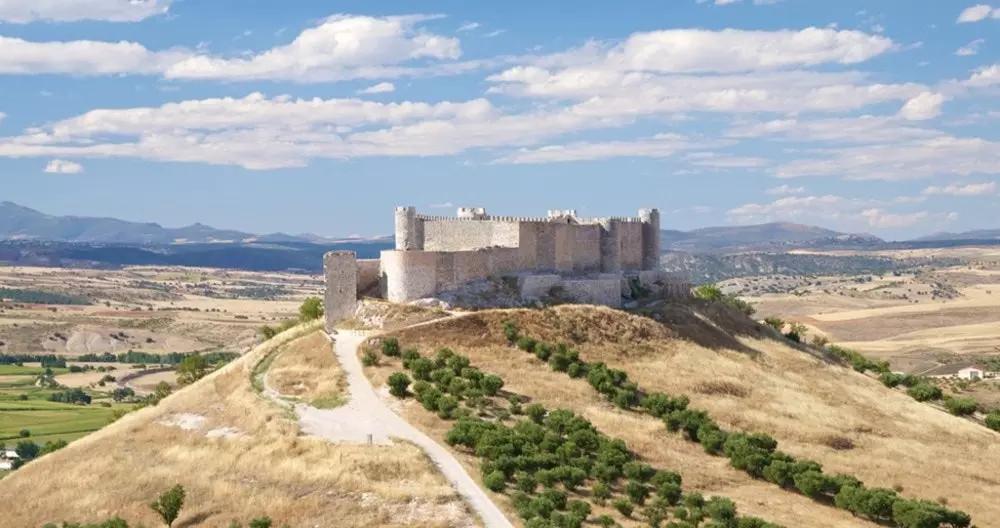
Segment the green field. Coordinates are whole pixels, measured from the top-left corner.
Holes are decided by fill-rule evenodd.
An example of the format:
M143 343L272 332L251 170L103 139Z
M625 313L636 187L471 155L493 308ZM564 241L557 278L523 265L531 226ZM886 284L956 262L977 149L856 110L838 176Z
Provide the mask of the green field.
M6 376L11 375L19 375L32 376L45 373L46 368L34 366L1 365L0 365L0 375ZM51 368L54 375L64 374L68 372L68 368Z
M62 440L71 441L106 426L115 409L132 407L130 405L112 403L112 407L102 407L98 401L111 401L96 399L103 394L89 393L95 399L91 405L79 405L53 402L47 401L48 396L57 391L32 387L20 388L12 387L7 383L0 387L0 444L12 445L22 440L30 440L40 444L50 441ZM20 431L25 429L31 432L31 436L23 439L19 436ZM27 394L28 399L23 401L18 398L22 394Z

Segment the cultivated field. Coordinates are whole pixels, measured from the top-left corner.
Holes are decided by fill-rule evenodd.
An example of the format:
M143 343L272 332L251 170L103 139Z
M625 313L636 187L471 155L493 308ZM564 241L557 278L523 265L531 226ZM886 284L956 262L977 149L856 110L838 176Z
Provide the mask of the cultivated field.
M338 445L301 434L295 419L252 387L251 377L258 363L278 348L304 335L303 341L294 342L283 350L305 358L315 356L316 325L287 331L225 367L153 406L133 412L106 428L29 464L0 481L0 497L45 497L38 500L7 501L4 506L4 524L12 526L40 526L47 522L67 520L98 521L114 514L151 527L159 524L147 503L174 484L183 484L188 496L175 527L226 526L234 519L245 522L251 518L268 515L280 526L477 526L461 499L419 449L404 443L390 446ZM314 379L318 385L338 384L339 372L334 367ZM320 335L326 355L330 355L328 342Z
M701 447L665 430L662 422L645 414L619 410L599 396L584 379L575 380L552 370L536 357L504 344L502 322L514 320L525 334L551 342L564 342L579 350L582 359L623 369L646 390L688 395L694 407L705 409L724 429L765 433L779 441L780 449L798 458L818 461L827 473L853 474L872 487L896 488L903 497L940 501L970 513L978 526L999 526L1000 506L994 499L1000 491L997 432L915 401L904 394L886 389L877 381L804 350L793 348L739 317L693 303L694 309L671 305L649 315L667 323L603 308L569 306L539 311L485 311L396 332L402 347L417 346L425 356L442 346L469 357L474 365L506 379L506 389L549 407L571 409L594 423L605 434L621 438L651 466L680 472L688 489L732 498L741 512L788 526L864 527L875 524L732 469L725 458L707 455ZM440 440L451 426L410 399L401 404L407 419ZM383 384L391 373L402 370L398 359L384 358L382 366L366 369L376 384ZM608 508L594 511L613 515L624 526L638 525ZM475 476L479 464L468 455L459 455ZM497 496L499 505L513 512L508 496ZM966 464L969 453L976 453L977 464Z
M794 277L776 276L751 279L732 279L724 283L724 290L741 296L756 307L758 317L776 316L807 325L811 334L827 337L831 342L859 350L868 357L888 360L893 369L910 373L919 373L941 364L964 360L980 360L1000 352L1000 251L995 248L962 248L953 250L935 250L886 252L884 256L903 258L953 256L969 259L969 265L892 274L822 277Z

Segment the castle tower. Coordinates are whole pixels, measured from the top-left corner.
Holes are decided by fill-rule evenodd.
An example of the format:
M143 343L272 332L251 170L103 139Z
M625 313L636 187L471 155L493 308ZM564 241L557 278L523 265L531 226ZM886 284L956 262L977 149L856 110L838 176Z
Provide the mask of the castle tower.
M395 249L400 251L413 250L422 250L424 241L423 230L423 224L421 220L417 219L415 207L409 206L397 207L395 211Z
M660 240L660 216L659 209L639 209L639 217L642 223L642 270L658 270L660 267L660 253L661 249Z
M357 304L357 275L358 271L356 253L352 251L332 251L325 254L323 259L326 290L324 296L324 306L325 328L327 332L333 332L336 324L343 320L354 316Z
M598 221L601 227L600 242L601 272L606 273L619 273L622 271L621 260L621 243L619 225L619 221L608 218L603 218Z

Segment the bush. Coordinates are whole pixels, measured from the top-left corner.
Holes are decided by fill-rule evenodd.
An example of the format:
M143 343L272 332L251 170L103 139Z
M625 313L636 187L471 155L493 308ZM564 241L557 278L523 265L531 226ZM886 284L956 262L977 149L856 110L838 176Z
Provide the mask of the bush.
M503 472L495 470L484 477L484 486L491 490L498 493L503 492L506 486L506 478Z
M485 395L493 397L501 390L504 385L503 379L498 376L492 375L487 375L482 378L479 384Z
M903 375L890 372L880 374L880 380L886 387L893 388L898 386L902 384L904 379Z
M387 382L390 388L390 394L399 398L405 398L408 394L407 390L411 382L410 378L405 373L397 372L389 376Z
M995 431L1000 431L1000 411L994 410L988 414L985 418L985 425L989 428Z
M940 388L927 382L921 382L909 388L907 392L911 397L918 401L922 402L935 400L939 400L942 396L942 392Z
M431 381L431 374L434 370L434 362L424 358L417 358L410 362L410 369L413 373L414 379L427 381Z
M526 493L534 493L538 486L538 482L533 474L522 471L520 471L515 474L517 489Z
M444 395L437 399L437 408L439 417L443 419L451 419L455 417L453 414L458 407L458 401L454 396Z
M538 404L532 404L526 407L526 412L530 419L534 422L540 424L543 422L546 415L546 409L542 405Z
M626 484L625 490L626 494L631 502L638 505L642 505L649 494L649 488L643 483L635 481L631 481Z
M530 353L534 353L537 345L537 341L529 337L520 337L517 342L518 348L526 352Z
M621 514L626 517L631 517L633 511L633 507L632 503L628 500L624 498L615 499L612 503L612 506Z
M611 497L611 491L610 487L606 484L602 482L597 482L592 488L592 495L597 501L597 503L603 505L605 501Z
M403 350L401 355L402 359L403 367L407 369L412 369L412 362L416 360L421 358L419 351L415 348L408 348Z
M719 301L723 299L724 295L722 292L716 285L701 285L694 289L694 296L701 299L709 301Z
M19 431L19 437L22 438L27 438L31 436L31 431L27 429L23 429Z
M307 297L299 308L300 321L307 322L321 318L324 314L323 301L318 297Z
M389 337L384 339L381 343L381 348L382 354L388 357L396 357L401 355L401 351L397 337Z
M503 331L505 339L507 340L508 344L513 345L517 343L519 339L519 332L517 327L512 321L508 321L503 324Z
M976 399L969 397L960 397L956 398L947 398L945 401L945 407L953 414L959 416L965 416L970 415L977 411L979 406Z
M150 503L149 507L155 511L169 528L176 519L184 502L185 496L185 490L181 485L177 485L160 495L154 502Z
M363 366L370 367L378 366L380 362L378 356L374 352L370 351L365 351L362 358L362 362Z
M561 511L566 509L567 503L567 497L566 493L560 490L550 488L543 491L540 495L544 498L550 500L555 507L555 509Z
M594 519L596 523L604 528L610 528L616 525L614 520L611 516L607 515L602 515Z

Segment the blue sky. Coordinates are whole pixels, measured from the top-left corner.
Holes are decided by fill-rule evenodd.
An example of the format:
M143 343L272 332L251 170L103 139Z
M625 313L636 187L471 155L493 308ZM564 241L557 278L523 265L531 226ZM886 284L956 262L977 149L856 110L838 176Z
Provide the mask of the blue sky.
M609 2L511 2L423 1L351 2L228 0L7 0L0 4L0 198L55 214L111 216L178 227L195 222L256 232L378 235L391 232L393 206L406 204L434 214L451 214L457 205L484 206L495 214L538 215L549 209L576 209L586 216L626 215L642 207L660 207L665 229L786 220L899 239L936 231L997 227L1000 164L1000 6L955 0L690 0Z

